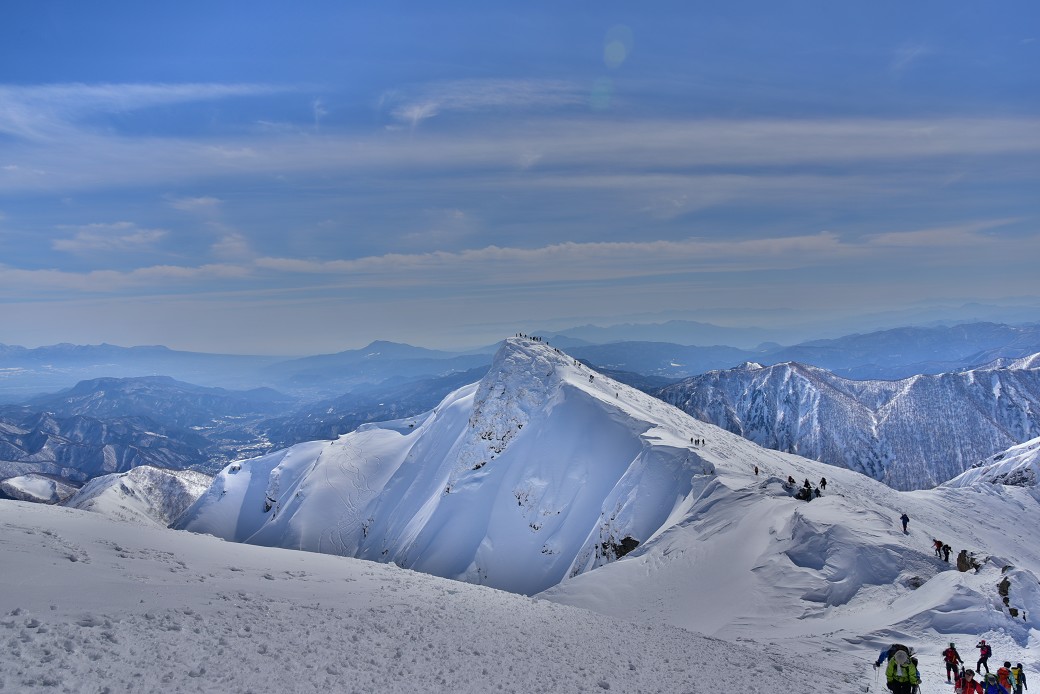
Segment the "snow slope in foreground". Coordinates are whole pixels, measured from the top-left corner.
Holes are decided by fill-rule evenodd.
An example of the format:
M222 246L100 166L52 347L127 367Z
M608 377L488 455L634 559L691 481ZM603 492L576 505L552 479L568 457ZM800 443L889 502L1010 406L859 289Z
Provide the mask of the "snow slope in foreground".
M718 682L740 692L831 692L842 675L814 664L812 683L782 656L697 635L666 625L639 625L565 606L354 559L228 543L210 537L117 521L74 509L0 500L0 544L4 560L0 586L0 691L142 692L355 692L359 694L433 692L583 692L668 693L720 691Z

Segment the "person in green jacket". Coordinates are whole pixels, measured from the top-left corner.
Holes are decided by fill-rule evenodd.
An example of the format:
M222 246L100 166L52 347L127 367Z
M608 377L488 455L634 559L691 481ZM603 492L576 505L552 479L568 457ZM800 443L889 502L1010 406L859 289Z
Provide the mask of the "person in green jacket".
M897 651L889 661L886 671L886 677L888 688L895 694L911 694L913 686L919 681L917 671L908 654L903 651Z

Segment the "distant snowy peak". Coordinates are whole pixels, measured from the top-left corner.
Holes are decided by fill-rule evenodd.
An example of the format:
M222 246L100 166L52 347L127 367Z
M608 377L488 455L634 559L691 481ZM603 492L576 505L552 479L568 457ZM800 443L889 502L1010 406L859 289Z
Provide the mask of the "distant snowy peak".
M480 382L455 390L430 412L416 417L363 426L333 442L311 442L228 467L175 526L239 541L360 557L522 593L532 593L620 557L658 532L713 479L715 468L693 444L707 429L732 438L641 392L599 374L542 341L517 337L505 341L495 356L490 371Z
M1030 355L1016 359L1008 358L999 358L990 363L978 368L965 371L989 371L999 369L1040 369L1040 353Z
M77 487L57 477L34 473L30 473L10 478L0 481L0 499L5 497L17 500L49 504L57 503L76 493Z
M1040 437L1008 449L976 464L957 477L945 483L944 487L969 487L981 484L995 484L1037 488L1040 481Z
M153 525L167 526L180 515L203 494L212 482L212 477L198 472L182 470L169 470L148 466L140 466L127 472L111 474L95 478L62 504L68 507L97 512L112 518L142 522Z

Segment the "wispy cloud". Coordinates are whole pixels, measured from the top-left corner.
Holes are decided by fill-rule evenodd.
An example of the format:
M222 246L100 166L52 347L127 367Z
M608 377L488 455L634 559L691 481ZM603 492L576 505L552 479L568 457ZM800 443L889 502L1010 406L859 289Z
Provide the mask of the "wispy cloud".
M52 241L51 245L54 250L79 254L105 252L122 252L139 251L151 248L167 234L166 230L140 228L135 223L123 221L109 224L96 223L74 228L77 232L71 237ZM64 226L58 228L69 229Z
M938 119L720 120L671 120L632 122L557 119L447 133L401 137L394 134L254 135L218 139L130 138L80 133L52 146L7 148L8 162L0 162L0 185L8 190L56 190L121 185L174 184L189 180L268 175L342 173L397 173L401 176L464 173L478 168L485 172L554 171L586 177L591 168L632 175L710 167L762 167L824 164L854 167L888 161L926 161L943 157L1023 156L1040 151L1040 120L1032 118Z
M0 132L28 139L46 139L66 130L85 116L96 113L127 112L154 106L246 96L286 91L283 87L254 84L209 84L203 83L159 84L98 84L65 83L44 85L0 85Z
M197 213L210 213L217 209L221 204L222 200L218 198L210 196L201 196L197 197L170 198L167 203L172 207L181 211Z
M977 248L990 245L993 241L984 234L982 234L1022 220L1010 218L898 232L887 232L867 235L865 240L869 245L877 247L930 249L935 250L956 248Z
M557 80L519 80L485 79L442 82L422 86L412 93L397 90L385 93L380 101L381 105L390 107L390 116L399 122L414 126L441 113L482 111L487 110L512 112L579 105L587 102L587 95L573 83Z
M893 72L898 73L904 72L912 65L923 57L929 54L931 51L926 45L918 43L916 44L905 44L898 47L894 50L891 62L891 68Z

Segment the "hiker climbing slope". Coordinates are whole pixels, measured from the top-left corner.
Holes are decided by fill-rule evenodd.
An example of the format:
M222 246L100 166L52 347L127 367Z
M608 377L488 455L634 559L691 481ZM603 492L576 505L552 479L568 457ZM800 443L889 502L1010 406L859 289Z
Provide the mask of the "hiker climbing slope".
M886 672L886 679L888 687L894 694L911 694L913 686L918 682L918 676L916 668L912 662L909 655L906 651L900 650L890 657Z
M956 649L955 645L952 641L947 649L942 652L946 668L947 683L951 681L951 673L957 673L957 663L963 664L963 661Z

